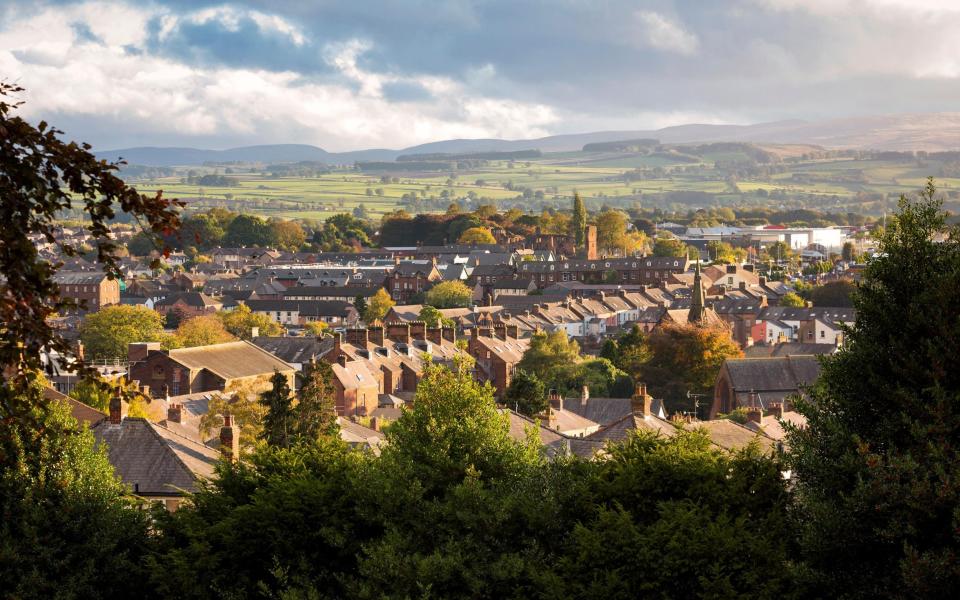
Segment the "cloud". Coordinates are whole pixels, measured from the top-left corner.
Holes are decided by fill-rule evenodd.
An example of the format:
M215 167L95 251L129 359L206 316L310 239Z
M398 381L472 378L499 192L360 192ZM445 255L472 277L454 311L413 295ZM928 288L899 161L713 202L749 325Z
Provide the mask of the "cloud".
M954 110L960 87L960 55L953 49L960 30L960 3L925 0L608 0L602 3L568 0L546 3L541 0L404 0L302 2L293 0L9 0L0 4L0 75L27 88L25 115L46 119L101 148L158 143L218 147L255 143L308 142L333 150L404 146L449 137L530 137L595 129L640 130L685 122L755 122L791 118L812 119L856 114Z
M644 31L647 43L658 49L678 53L684 55L692 55L697 52L699 43L697 36L686 31L678 24L659 13L651 11L639 11L634 15Z

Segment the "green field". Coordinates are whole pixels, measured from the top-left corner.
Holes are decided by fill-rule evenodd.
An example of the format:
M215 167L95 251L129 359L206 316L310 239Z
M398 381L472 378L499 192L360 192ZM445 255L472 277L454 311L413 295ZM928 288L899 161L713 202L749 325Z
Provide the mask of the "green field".
M723 205L732 206L764 205L878 214L892 207L895 196L921 188L929 174L937 177L938 186L954 199L960 180L951 165L932 160L887 160L840 157L801 160L790 154L789 147L783 146L785 159L757 165L742 151L704 152L695 164L684 147L649 154L624 152L572 152L545 154L537 159L517 161L489 161L448 172L409 173L398 170L366 173L357 169L334 170L307 177L278 176L250 166L178 168L175 176L134 182L143 193L162 189L166 195L181 198L197 209L218 206L270 216L319 220L363 205L372 218L403 207L410 212L443 211L452 200L469 207L487 203L533 211L567 203L576 189L594 210L604 205L625 207L640 206L673 209ZM230 187L204 187L186 182L190 175L226 174L238 184ZM676 199L676 192L699 192L693 199Z

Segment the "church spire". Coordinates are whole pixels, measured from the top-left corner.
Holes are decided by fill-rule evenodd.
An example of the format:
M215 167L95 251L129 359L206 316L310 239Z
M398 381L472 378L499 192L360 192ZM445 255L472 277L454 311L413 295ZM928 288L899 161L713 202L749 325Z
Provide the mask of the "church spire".
M703 324L705 319L705 295L702 283L700 265L698 260L695 266L694 282L693 282L691 304L688 316L688 322L695 324Z

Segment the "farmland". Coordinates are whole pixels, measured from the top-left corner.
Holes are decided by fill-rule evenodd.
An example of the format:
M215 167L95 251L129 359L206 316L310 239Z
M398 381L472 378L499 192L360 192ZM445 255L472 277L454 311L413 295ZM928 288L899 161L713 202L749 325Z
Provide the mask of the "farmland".
M375 170L352 166L316 168L311 174L291 173L262 165L215 165L175 168L172 175L133 181L143 193L162 189L165 194L186 200L193 208L225 207L266 216L320 220L337 213L361 208L373 219L400 208L413 212L443 211L453 201L468 209L484 203L536 212L551 206L566 206L575 189L585 198L589 210L609 206L686 210L706 206L741 206L766 205L784 208L812 208L836 212L856 212L876 215L893 208L897 195L921 188L927 176L936 176L939 187L948 194L948 207L954 209L960 187L960 169L951 154L915 157L891 153L827 152L808 146L757 146L745 144L716 144L697 147L657 147L657 151L635 152L602 151L551 153L524 160L459 161L450 157L450 169L414 172L397 162L397 169L378 163ZM200 175L224 174L231 186L198 185Z

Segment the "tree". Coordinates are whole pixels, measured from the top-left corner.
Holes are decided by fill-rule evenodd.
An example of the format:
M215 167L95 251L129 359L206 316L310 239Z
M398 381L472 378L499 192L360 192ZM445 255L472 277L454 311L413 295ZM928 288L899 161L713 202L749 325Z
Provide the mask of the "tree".
M366 314L367 308L367 300L361 295L357 295L354 300L354 307L361 318Z
M823 359L820 379L808 397L795 403L808 422L806 429L790 431L790 460L796 476L802 557L806 563L810 596L936 598L952 597L960 582L960 564L957 560L957 508L960 504L960 357L956 350L960 341L960 294L960 242L955 228L945 229L945 216L931 180L915 202L901 196L898 213L879 239L879 253L867 266L854 299L857 321L845 334L844 349ZM946 231L949 237L943 242L932 241L934 235Z
M605 210L596 217L597 237L598 249L605 254L626 254L628 246L633 246L627 232L627 227L629 220L626 214L618 210Z
M806 301L801 296L794 292L787 292L779 301L779 306L797 308L802 308L806 306Z
M630 330L622 334L617 339L607 339L600 354L600 358L606 358L616 367L634 378L638 378L641 374L642 367L652 356L646 335L638 325L633 325Z
M304 329L305 335L308 335L316 337L324 337L329 331L329 324L323 321L310 321L305 324Z
M384 318L389 310L396 304L384 288L380 288L370 299L363 315L363 319L365 323L369 324Z
M237 339L224 328L223 320L214 315L204 315L191 318L181 322L166 346L174 348L182 348L211 345L233 341Z
M548 333L541 332L533 334L529 346L517 366L528 373L535 375L550 389L554 389L560 392L569 392L575 389L576 370L575 365L580 362L579 346L576 341L569 339L565 331L561 329Z
M842 259L848 262L852 262L856 260L856 251L853 242L848 241L843 244L842 249Z
M232 416L234 426L239 430L239 441L241 449L248 451L252 449L263 431L263 420L266 414L266 409L259 401L259 394L271 387L269 382L265 377L254 381L240 381L231 383L223 392L213 394L209 401L207 413L201 416L198 429L204 439L216 435L223 424L223 416L228 413Z
M458 239L458 243L463 244L495 244L496 240L492 234L489 228L483 227L471 227L463 232Z
M678 239L674 237L660 236L655 239L653 247L653 255L659 257L683 257L687 255L686 246Z
M7 418L0 423L0 512L3 516L0 534L0 576L6 596L20 598L80 597L120 598L149 596L151 591L147 585L142 563L149 552L149 520L146 512L137 509L125 486L118 480L103 448L96 449L93 434L74 420L67 405L57 401L47 403L43 409L38 407L43 396L39 386L33 385L24 403L33 406L33 417L40 427L35 428ZM103 572L112 573L109 582L104 581Z
M581 249L585 246L586 236L587 214L584 203L579 193L575 191L573 201L573 215L569 226L577 249Z
M707 246L708 255L715 263L724 264L730 264L736 262L736 255L734 249L729 243L717 241L708 241Z
M299 400L294 409L295 432L299 440L303 442L315 442L322 436L332 437L338 435L339 429L336 412L336 389L333 384L334 375L330 364L324 361L312 362L306 375L306 380L300 391Z
M647 383L651 394L664 400L668 412L693 411L695 404L687 397L688 392L711 396L719 371L726 359L743 357L743 353L724 327L702 327L691 325L664 324L649 335L648 342L652 356L643 366L640 372L641 380Z
M270 225L262 218L254 215L240 214L230 222L223 240L224 244L230 246L246 246L265 247L271 245L273 239Z
M167 237L167 241L172 247L185 248L193 246L199 248L212 248L220 245L225 234L223 227L216 217L208 213L197 213L185 218L179 231Z
M794 260L794 252L788 244L782 241L778 241L767 247L767 252L772 259L778 263L786 263L788 264Z
M114 305L105 307L98 311L85 316L80 327L80 337L90 357L96 359L113 359L127 356L129 344L135 342L156 342L164 340L163 319L157 312L143 306Z
M625 372L616 367L610 360L601 357L581 361L577 367L574 382L574 389L581 389L585 386L589 389L591 394L600 397L628 398L634 393L634 383L632 378Z
M514 372L511 382L504 394L505 404L520 413L529 416L535 416L544 412L548 406L547 391L544 384L537 376L518 367Z
M814 286L805 293L805 297L809 299L815 306L830 307L850 307L854 306L854 295L857 289L856 284L849 280L845 279L829 281L821 285Z
M454 322L450 319L445 318L437 308L426 304L421 310L418 318L425 323L427 327L454 327Z
M472 298L473 292L467 285L460 281L443 281L438 283L428 290L425 295L425 303L438 309L449 308L461 308L469 306L472 302Z
M259 402L266 410L263 420L263 429L260 436L268 445L286 448L290 446L296 434L297 428L295 413L293 409L293 400L287 377L278 371L270 378L271 388L260 394Z
M283 334L283 328L266 315L252 312L246 304L241 304L232 310L219 312L215 315L221 320L227 332L236 337L243 340L251 339L254 327L258 329L258 336L278 336Z
M32 396L12 391L23 391L30 382L28 372L42 369L41 355L50 350L69 357L73 347L53 329L51 317L74 304L68 299L60 297L58 285L53 280L55 265L39 255L31 237L40 236L56 244L66 257L76 256L79 250L70 243L56 240L57 219L78 205L90 220L84 227L91 235L99 264L110 277L121 277L115 251L121 245L109 235L108 224L117 216L116 207L131 217L141 220L152 235L178 228L181 202L163 198L161 193L147 197L128 186L114 173L120 165L100 160L92 154L88 144L66 143L58 137L62 132L42 121L35 127L14 114L22 103L8 99L24 90L16 85L0 82L0 213L0 277L4 282L4 300L0 304L0 363L4 368L7 385L11 393L0 395L0 419L33 415L25 404Z
M109 412L110 400L115 396L118 388L127 392L132 399L138 390L138 386L124 378L120 378L115 381L106 381L101 378L96 378L88 376L79 381L68 394L71 398L105 413Z
M271 244L279 249L294 252L298 251L304 246L306 239L306 235L302 227L296 221L277 219L272 219L269 224L269 233L271 240Z
M152 252L157 252L159 246L156 237L144 232L137 232L127 243L127 248L129 253L134 256L149 256Z

